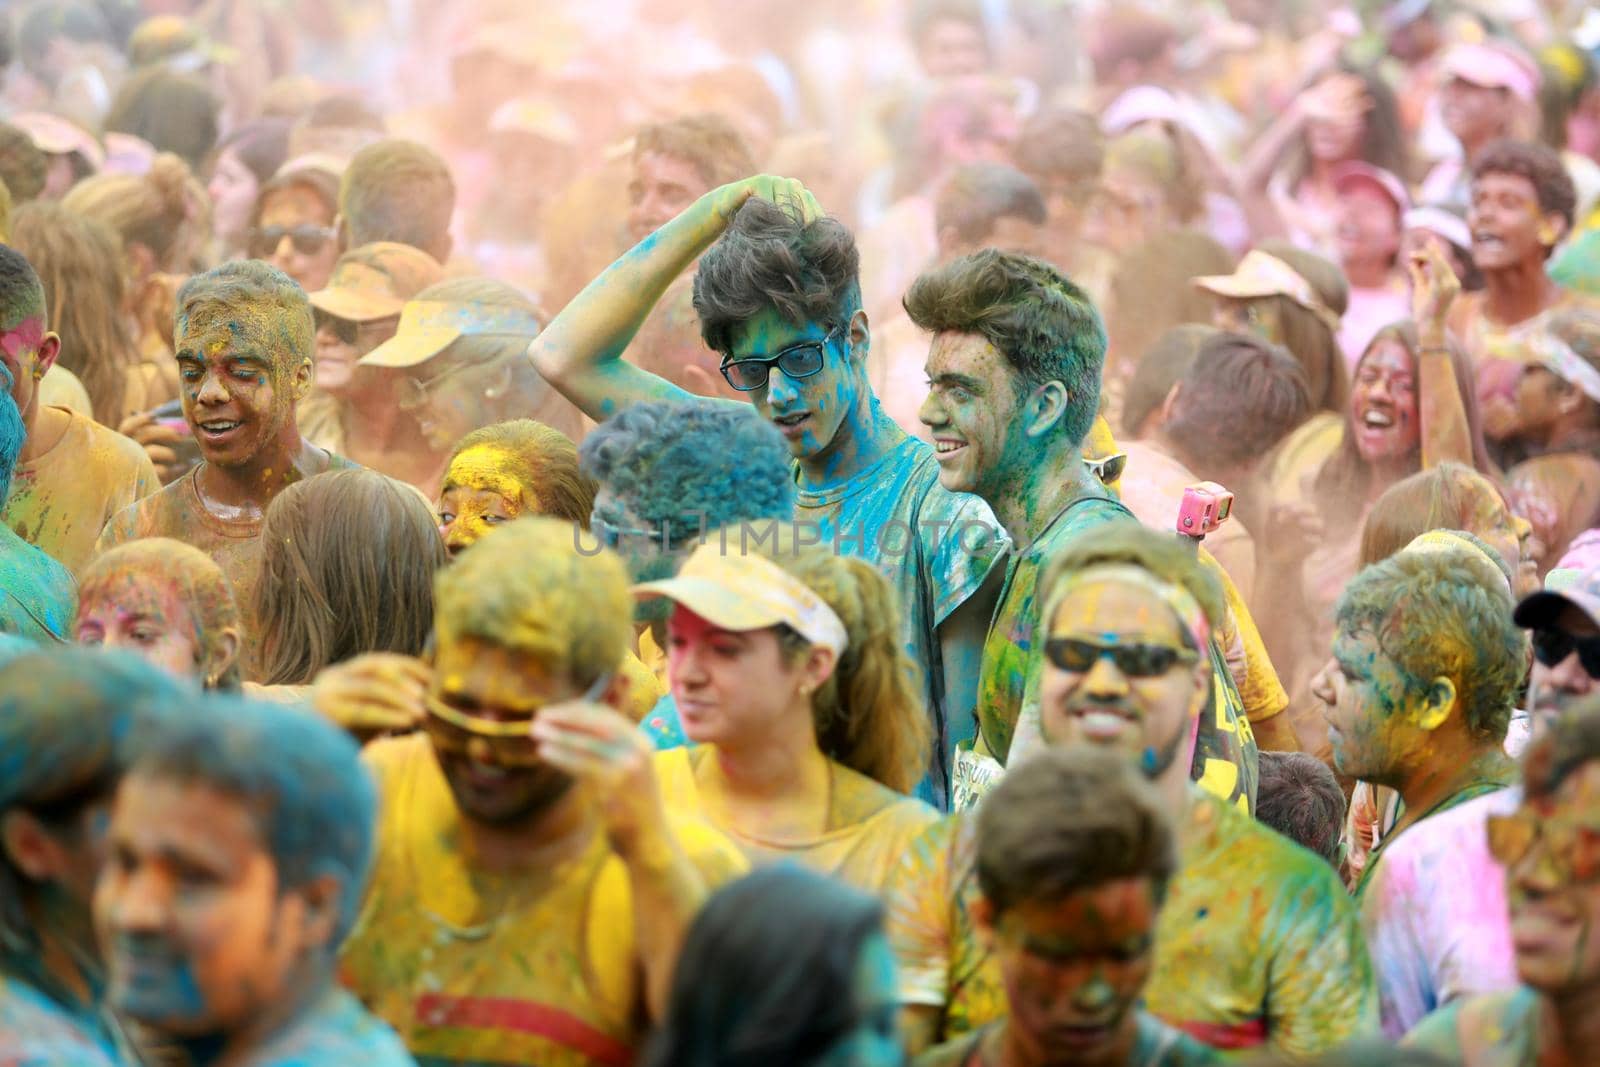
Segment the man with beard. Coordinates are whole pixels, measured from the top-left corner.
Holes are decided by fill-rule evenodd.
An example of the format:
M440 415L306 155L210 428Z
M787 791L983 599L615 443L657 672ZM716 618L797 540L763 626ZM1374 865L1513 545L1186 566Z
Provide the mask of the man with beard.
M1175 538L1124 520L1086 532L1060 550L1039 582L1039 636L1045 659L1040 681L1040 716L1044 742L1051 748L1098 748L1118 752L1151 779L1166 813L1179 827L1180 857L1159 922L1145 1005L1152 1015L1218 1048L1266 1046L1303 1056L1334 1047L1376 1026L1371 969L1352 904L1329 864L1191 783L1189 773L1202 711L1212 691L1214 667L1204 651L1224 599L1216 581ZM1000 959L979 935L974 910L982 896L975 871L984 819L960 814L938 823L916 842L889 884L889 934L901 968L905 1029L913 1050L982 1027L1007 1012Z
M626 684L618 674L631 637L627 570L614 552L583 550L567 522L523 517L505 525L461 555L436 580L435 640L423 732L376 742L364 754L383 798L372 891L342 956L345 981L402 1036L412 1053L429 1064L533 1062L570 1067L628 1062L648 1020L664 1006L678 945L710 885L745 867L734 845L698 823L669 826L653 771L650 741L622 714Z

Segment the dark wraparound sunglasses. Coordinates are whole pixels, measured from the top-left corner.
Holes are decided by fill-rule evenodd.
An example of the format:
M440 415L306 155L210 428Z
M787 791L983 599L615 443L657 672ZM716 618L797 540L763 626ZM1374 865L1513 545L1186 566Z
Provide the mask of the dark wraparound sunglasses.
M766 385L774 365L792 381L812 377L821 371L825 363L827 346L843 327L834 327L823 339L801 342L787 347L772 356L724 361L719 368L730 386L739 391L753 391Z
M1057 669L1073 673L1087 673L1100 659L1110 658L1121 673L1128 677L1149 678L1162 676L1179 663L1192 664L1198 661L1198 654L1192 650L1164 645L1139 643L1106 645L1070 638L1050 638L1045 645L1046 656Z
M1531 638L1536 659L1546 667L1556 667L1575 652L1585 672L1592 677L1600 679L1600 636L1576 637L1563 630L1535 630Z

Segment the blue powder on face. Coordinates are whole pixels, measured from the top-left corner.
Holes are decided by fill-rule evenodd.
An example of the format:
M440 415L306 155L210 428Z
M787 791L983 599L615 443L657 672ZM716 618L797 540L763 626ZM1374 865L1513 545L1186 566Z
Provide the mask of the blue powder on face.
M7 368L0 364L0 501L8 495L12 475L26 435L26 428L19 410L11 394L14 379Z

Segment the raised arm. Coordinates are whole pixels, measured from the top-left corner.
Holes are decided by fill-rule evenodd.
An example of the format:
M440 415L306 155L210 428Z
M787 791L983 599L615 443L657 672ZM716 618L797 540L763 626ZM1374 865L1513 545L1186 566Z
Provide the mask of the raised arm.
M1407 265L1412 281L1413 315L1418 329L1418 415L1420 427L1422 468L1430 469L1446 461L1474 466L1474 450L1460 387L1446 338L1446 315L1460 288L1459 281L1437 247L1431 244L1412 255Z
M667 224L635 246L588 284L529 346L528 355L539 373L589 417L600 421L627 405L659 400L688 400L692 395L676 385L622 360L622 355L670 284L722 235L743 203L752 196L798 203L809 216L821 215L814 199L797 181L760 175L712 190Z

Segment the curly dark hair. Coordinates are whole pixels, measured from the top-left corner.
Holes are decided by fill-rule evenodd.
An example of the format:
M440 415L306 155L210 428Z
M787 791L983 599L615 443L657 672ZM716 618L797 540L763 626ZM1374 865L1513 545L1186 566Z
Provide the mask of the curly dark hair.
M640 519L675 538L741 522L772 519L787 520L794 516L794 488L789 451L777 429L750 410L706 399L683 402L655 402L628 407L595 429L584 440L578 452L583 473L626 500ZM711 465L710 457L724 457L732 462Z
M775 311L794 326L817 323L841 328L861 306L858 253L853 236L845 226L831 217L804 222L797 208L753 197L740 208L726 232L700 260L693 282L693 303L699 318L703 340L711 350L729 356L734 332L761 312Z
M1575 217L1577 198L1575 187L1558 153L1547 146L1535 142L1501 139L1486 146L1471 168L1474 182L1489 174L1505 174L1525 178L1533 186L1541 214L1555 213L1562 217L1568 230L1572 227Z
M917 326L932 333L951 331L980 334L1003 355L1017 375L1019 397L1050 381L1062 382L1069 394L1068 408L1060 427L1073 444L1081 443L1091 428L1099 405L1101 372L1107 347L1105 328L1089 296L1052 265L1031 257L995 249L984 249L921 274L904 297L904 307Z

